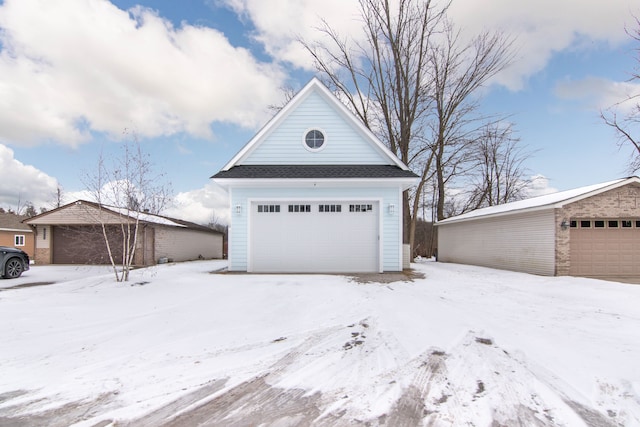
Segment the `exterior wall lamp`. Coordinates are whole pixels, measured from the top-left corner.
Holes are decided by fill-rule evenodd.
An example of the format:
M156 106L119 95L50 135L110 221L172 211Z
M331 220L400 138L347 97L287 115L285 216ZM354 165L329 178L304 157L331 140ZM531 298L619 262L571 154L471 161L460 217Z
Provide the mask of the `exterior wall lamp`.
M389 204L388 209L389 214L392 215L394 214L395 210L395 205L393 204Z
M569 228L570 224L570 223L566 218L561 222L560 226L562 230L567 230Z
M236 214L240 215L242 211L242 207L241 204L237 204L235 207Z

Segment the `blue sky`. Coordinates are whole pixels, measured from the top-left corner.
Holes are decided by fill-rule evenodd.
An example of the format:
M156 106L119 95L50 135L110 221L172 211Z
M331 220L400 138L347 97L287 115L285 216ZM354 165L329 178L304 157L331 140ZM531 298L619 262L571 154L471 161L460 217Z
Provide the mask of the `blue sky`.
M0 207L14 207L28 199L38 207L50 205L58 183L70 199L82 196L83 180L95 165L99 154L116 154L124 128L132 129L176 193L176 205L169 214L200 222L226 217L225 194L209 180L273 114L267 106L281 103L283 85L301 88L313 74L309 59L294 39L299 35L312 41L320 37L314 29L321 17L343 33L358 37L357 0L112 0L4 0L0 4ZM599 108L605 108L629 93L640 93L639 85L628 82L629 74L638 63L625 27L634 28L633 15L640 16L638 1L563 0L520 3L509 0L454 0L449 17L469 34L486 29L499 29L515 37L519 48L513 65L498 76L487 90L481 107L485 113L509 115L523 144L534 154L527 164L531 176L542 175L541 190L565 190L625 176L628 150L618 150L614 133L599 120Z

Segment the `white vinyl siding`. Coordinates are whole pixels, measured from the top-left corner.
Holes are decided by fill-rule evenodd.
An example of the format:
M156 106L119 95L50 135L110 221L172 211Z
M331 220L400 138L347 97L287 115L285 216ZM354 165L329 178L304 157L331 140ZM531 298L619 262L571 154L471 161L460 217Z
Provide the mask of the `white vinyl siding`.
M312 93L269 134L261 144L242 161L242 165L317 164L389 164L389 160L362 136L356 128L347 121L318 93ZM305 134L311 129L321 129L325 136L326 140L321 150L313 151L306 149L303 141Z
M461 263L542 275L555 275L555 234L554 211L551 209L542 211L443 224L438 226L438 260L444 262Z
M155 254L156 258L166 257L171 259L176 262L181 261L196 260L201 257L207 259L218 259L222 258L222 235L214 233L210 233L171 227L156 227L155 232Z
M36 231L37 229L36 240L36 247L40 249L47 249L50 247L51 235L51 227L47 225L38 225Z

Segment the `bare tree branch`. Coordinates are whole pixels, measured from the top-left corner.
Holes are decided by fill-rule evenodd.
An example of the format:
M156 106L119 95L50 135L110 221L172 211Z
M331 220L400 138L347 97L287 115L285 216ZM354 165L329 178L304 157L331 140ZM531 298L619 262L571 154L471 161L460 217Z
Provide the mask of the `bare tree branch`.
M93 214L91 221L100 224L109 259L117 281L127 281L131 270L135 264L135 257L138 244L138 237L141 230L141 219L145 213L160 214L170 201L170 189L163 179L163 174L155 174L148 154L144 153L136 135L125 130L125 134L132 137L124 143L122 155L108 162L102 152L98 158L96 168L83 179L86 188L92 195L99 208L98 215ZM117 226L119 242L114 241L114 225ZM111 219L115 211L119 219L114 223ZM103 215L105 207L111 216Z
M637 93L629 94L625 99L600 112L600 116L604 123L613 129L618 138L618 146L622 148L630 145L632 149L630 155L628 162L628 170L631 175L640 170L640 92ZM639 44L635 49L636 53L636 69L632 72L630 81L640 81L640 20L636 18L636 26L635 30L631 31L627 29L627 34ZM623 110L622 116L619 117L618 111ZM626 106L629 110L624 112Z
M483 33L465 45L446 17L450 2L437 6L430 0L359 0L364 41L360 42L342 37L325 22L319 28L330 42L323 44L300 41L313 58L316 68L322 79L375 134L406 164L421 177L417 189L403 193L404 241L414 246L414 235L424 187L430 179L436 179L438 184L438 218L442 220L446 184L465 171L466 146L474 141L475 131L480 127L479 118L474 116L477 107L476 96L479 89L511 61L511 41L499 33Z

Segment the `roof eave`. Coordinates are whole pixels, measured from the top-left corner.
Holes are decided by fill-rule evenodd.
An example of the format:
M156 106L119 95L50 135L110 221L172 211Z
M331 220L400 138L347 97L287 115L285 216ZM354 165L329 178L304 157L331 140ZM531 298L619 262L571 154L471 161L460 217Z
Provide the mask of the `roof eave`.
M636 176L632 176L627 178L598 189L558 202L553 206L556 208L561 208L568 204L574 203L576 202L602 193L608 191L633 183L640 184L640 178Z
M439 221L438 221L433 224L437 226L480 220L489 219L518 214L526 214L526 213L542 211L547 210L554 209L557 207L553 204L544 205L533 207L488 214L484 215L458 219L454 217Z
M566 205L615 189L631 183L635 183L640 184L640 178L636 176L634 176L617 181L597 189L572 197L559 201L542 205L518 209L509 210L501 212L491 213L463 218L452 217L438 222L434 225L442 225L499 217L510 215L532 212L551 209L557 209L562 208Z
M412 177L382 177L380 178L212 178L215 183L226 189L233 187L267 187L271 186L292 187L307 187L330 186L337 187L360 186L400 187L405 190L416 184L420 178Z

